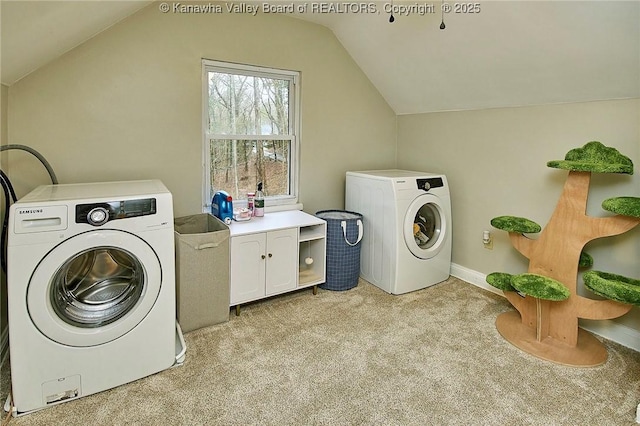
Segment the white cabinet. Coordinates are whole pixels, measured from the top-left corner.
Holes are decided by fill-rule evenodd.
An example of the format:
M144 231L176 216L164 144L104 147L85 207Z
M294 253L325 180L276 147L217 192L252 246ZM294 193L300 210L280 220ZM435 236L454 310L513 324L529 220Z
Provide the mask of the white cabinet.
M231 305L257 299L296 288L297 262L297 229L288 229L238 236L231 239L231 278L230 297Z
M297 245L298 231L294 228L267 232L267 258L265 284L266 296L268 296L290 290L295 290L297 283Z
M267 213L263 218L253 218L247 222L234 222L230 227L231 238L230 242L231 258L230 281L230 306L236 306L236 313L239 313L239 305L248 302L298 289L324 283L326 275L326 221L300 211ZM304 262L309 256L314 262Z
M232 306L244 301L257 299L265 295L265 260L266 238L265 234L258 234L256 235L250 235L233 237L230 246L230 257L231 261L230 280L230 303Z

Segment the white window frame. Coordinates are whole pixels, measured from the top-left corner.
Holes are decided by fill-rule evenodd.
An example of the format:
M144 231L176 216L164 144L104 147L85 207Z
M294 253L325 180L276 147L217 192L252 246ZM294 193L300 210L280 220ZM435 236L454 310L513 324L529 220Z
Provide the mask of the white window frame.
M209 212L211 207L210 156L210 139L290 140L289 177L289 195L272 196L266 195L265 200L265 211L296 209L302 209L298 202L299 163L300 107L301 102L300 89L300 72L296 71L278 69L202 59L202 123L203 145L202 149L203 167L203 186L202 190L203 212ZM209 133L208 96L208 73L212 71L217 72L265 77L290 80L292 85L289 95L289 121L290 135L238 135ZM246 207L246 200L234 201L234 207Z

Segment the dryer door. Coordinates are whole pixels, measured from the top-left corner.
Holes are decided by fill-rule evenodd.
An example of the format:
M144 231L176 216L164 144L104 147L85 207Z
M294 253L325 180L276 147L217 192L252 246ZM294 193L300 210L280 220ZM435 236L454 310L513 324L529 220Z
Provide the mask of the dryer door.
M82 233L64 241L49 252L38 265L31 278L27 291L28 314L40 332L48 338L64 345L80 347L94 346L109 342L127 333L143 320L153 307L160 291L162 279L162 272L159 260L155 252L144 240L130 233L116 230L101 230Z
M403 226L404 239L407 247L415 257L422 259L428 259L433 257L439 253L444 244L444 237L448 231L448 225L441 201L437 196L430 194L424 194L416 198L409 207L406 214Z

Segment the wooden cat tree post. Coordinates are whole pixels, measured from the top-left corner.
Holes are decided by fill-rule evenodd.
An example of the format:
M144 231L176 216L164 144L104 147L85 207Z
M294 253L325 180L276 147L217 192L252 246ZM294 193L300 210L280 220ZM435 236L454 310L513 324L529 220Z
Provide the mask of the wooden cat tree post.
M632 307L624 300L595 300L580 296L576 292L579 266L591 266L592 258L581 250L591 240L621 234L628 231L640 223L640 198L623 197L606 200L602 208L618 214L610 217L589 217L586 211L591 172L633 174L633 165L630 159L598 142L590 142L583 147L568 151L564 161L553 161L546 163L550 167L569 170L564 188L552 217L537 239L531 239L523 234L540 232L540 226L527 219L510 216L495 217L491 222L494 227L508 231L513 246L529 260L528 273L519 275L494 273L487 276L487 282L503 290L507 298L517 310L500 315L496 321L496 327L503 337L521 349L540 358L566 365L579 366L595 366L606 362L607 352L601 342L589 333L578 327L578 318L597 320L616 318L628 312Z

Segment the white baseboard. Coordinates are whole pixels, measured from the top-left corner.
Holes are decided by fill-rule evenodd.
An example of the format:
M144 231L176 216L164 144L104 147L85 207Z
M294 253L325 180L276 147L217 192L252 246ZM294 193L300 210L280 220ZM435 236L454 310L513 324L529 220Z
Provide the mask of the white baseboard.
M634 350L640 352L640 331L618 323L611 320L588 320L580 319L580 326L584 329L594 334L602 337Z
M451 275L474 285L501 296L505 296L502 291L492 286L486 282L486 275L454 263L451 263Z
M640 352L640 331L618 323L611 320L586 320L580 319L580 326L587 331L624 346ZM504 296L503 292L486 283L486 275L454 263L451 263L451 275L476 286L501 296Z

